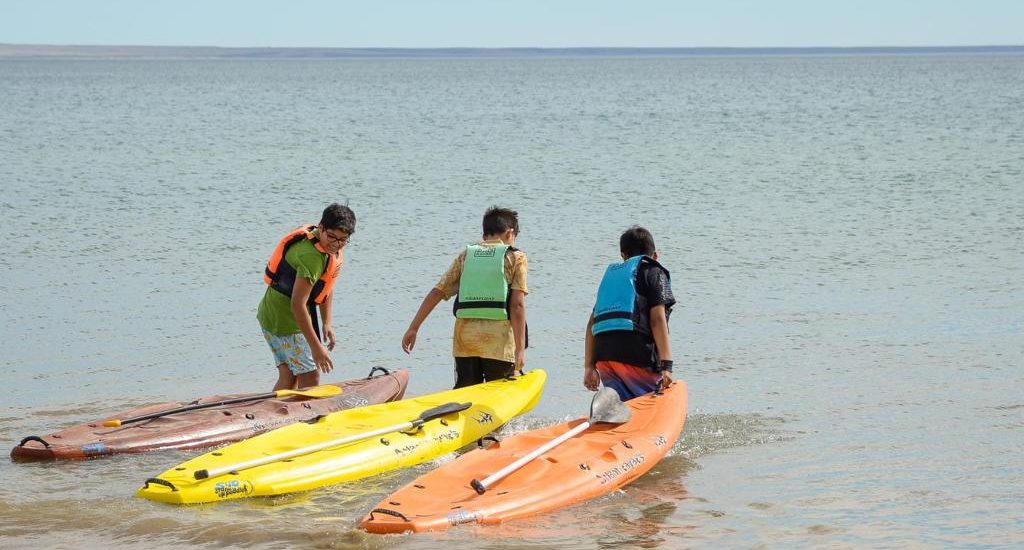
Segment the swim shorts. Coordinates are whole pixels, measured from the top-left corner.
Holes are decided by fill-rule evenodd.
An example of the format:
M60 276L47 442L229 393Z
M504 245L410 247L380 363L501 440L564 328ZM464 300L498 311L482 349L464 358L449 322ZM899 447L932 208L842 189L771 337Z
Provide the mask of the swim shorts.
M658 384L662 379L662 375L653 371L632 365L615 361L598 361L595 365L604 386L614 389L619 395L621 400L624 401L650 393L657 389Z
M289 335L281 336L263 330L264 337L271 349L276 362L275 366L285 364L295 376L316 371L317 367L313 359L310 347L302 332Z

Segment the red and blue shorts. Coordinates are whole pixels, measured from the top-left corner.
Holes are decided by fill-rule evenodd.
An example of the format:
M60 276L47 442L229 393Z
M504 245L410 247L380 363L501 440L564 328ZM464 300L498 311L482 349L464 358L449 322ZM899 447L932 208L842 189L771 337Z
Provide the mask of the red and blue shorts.
M615 361L597 361L595 365L604 386L616 390L622 401L624 401L650 393L656 390L659 383L662 379L662 375L641 367Z

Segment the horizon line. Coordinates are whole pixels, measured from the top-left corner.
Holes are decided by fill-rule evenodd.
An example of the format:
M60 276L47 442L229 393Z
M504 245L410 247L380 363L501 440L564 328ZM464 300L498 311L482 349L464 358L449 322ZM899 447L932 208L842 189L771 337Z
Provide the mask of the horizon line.
M245 58L262 57L429 57L433 55L457 54L480 57L526 54L555 56L569 54L614 56L623 54L674 55L798 54L861 53L865 54L936 53L1024 53L1024 45L997 44L981 45L881 46L476 46L408 47L383 46L377 47L307 46L244 46L85 44L32 44L0 42L0 58L81 57L167 57L173 56Z
M110 43L100 44L0 42L1 47L79 47L83 48L106 47L155 48L207 48L240 49L262 48L271 49L590 49L594 48L609 49L790 49L794 48L803 49L836 48L840 49L857 48L986 48L990 47L1013 48L1024 48L1024 44L954 44L908 45L877 44L869 45L755 46L612 46L607 45L545 46L320 46L306 45L302 46L234 45L229 46L201 44L146 44Z

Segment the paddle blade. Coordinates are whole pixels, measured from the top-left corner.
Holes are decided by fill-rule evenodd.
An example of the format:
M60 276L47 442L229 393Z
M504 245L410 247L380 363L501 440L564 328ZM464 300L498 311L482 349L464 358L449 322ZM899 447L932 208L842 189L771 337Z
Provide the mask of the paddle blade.
M592 400L590 416L590 422L593 423L599 422L617 424L621 424L630 420L632 412L621 400L617 392L613 389L602 386Z
M447 403L425 411L416 419L415 423L422 423L454 413L468 409L472 406L472 402L460 403L451 402L453 403Z
M341 387L333 385L322 385L298 390L279 390L275 392L277 397L292 396L302 396L314 398L325 398L340 395L343 391Z
M119 427L122 425L122 421L119 419L113 419L105 421L101 424L105 427Z

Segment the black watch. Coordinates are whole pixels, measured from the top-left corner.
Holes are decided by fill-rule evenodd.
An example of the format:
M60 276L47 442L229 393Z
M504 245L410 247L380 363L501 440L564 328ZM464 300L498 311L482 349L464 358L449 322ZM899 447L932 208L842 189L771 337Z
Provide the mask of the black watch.
M673 360L660 360L658 366L656 370L660 373L665 371L672 372L673 368Z

